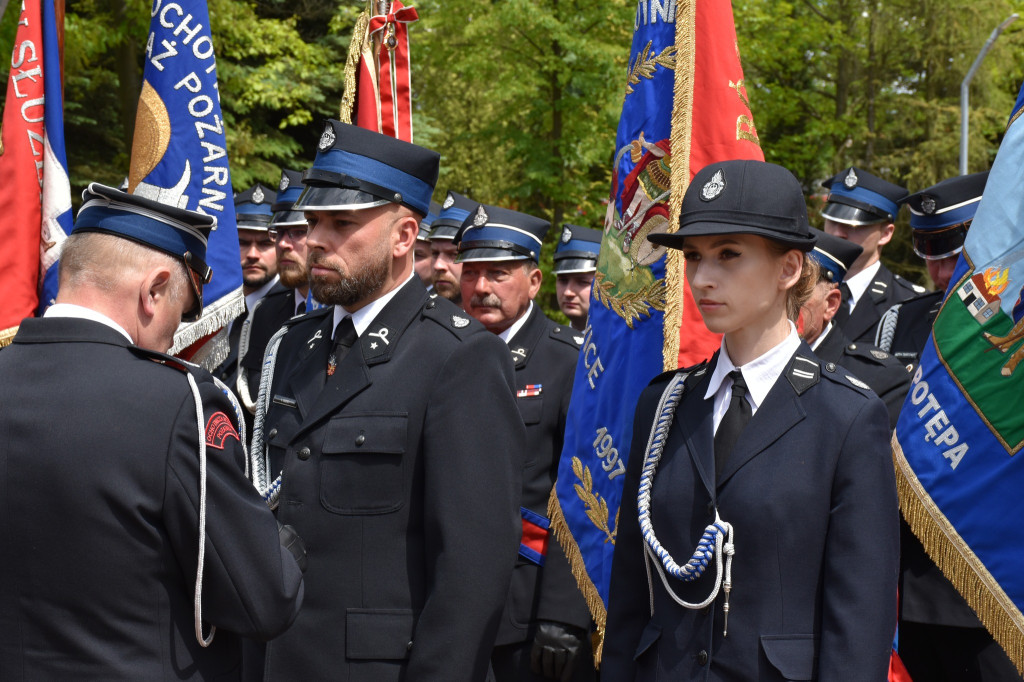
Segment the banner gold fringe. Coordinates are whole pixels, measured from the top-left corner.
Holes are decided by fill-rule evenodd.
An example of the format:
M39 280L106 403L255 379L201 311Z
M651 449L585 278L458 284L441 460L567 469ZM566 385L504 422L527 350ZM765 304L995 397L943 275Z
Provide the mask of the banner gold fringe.
M15 326L4 330L0 330L0 348L3 348L11 343L19 328L19 326Z
M370 17L370 5L368 1L367 8L361 13L354 26L344 70L344 90L340 105L339 122L352 124L352 113L355 103L357 79L357 72Z
M592 637L595 668L600 665L606 628L607 613L604 602L596 587L587 572L581 552L564 518L557 496L557 491L553 487L549 499L547 509L551 529L553 533L566 555L579 588L583 595L596 625L596 630Z
M175 333L173 346L167 353L173 355L182 351L201 339L217 331L245 312L245 300L241 286L212 304L204 307L202 317L196 322L182 324Z
M928 555L965 599L997 642L1001 645L1020 673L1024 676L1024 616L930 498L907 461L895 434L892 438L892 450L901 512L912 530L921 541Z
M671 147L671 191L669 199L669 232L678 230L682 199L690 180L690 156L692 133L692 117L695 59L695 40L696 0L685 0L677 5L675 30L676 60L670 141ZM669 248L666 260L666 277L667 301L664 318L663 337L663 371L677 370L678 365L685 271L685 263L681 251Z

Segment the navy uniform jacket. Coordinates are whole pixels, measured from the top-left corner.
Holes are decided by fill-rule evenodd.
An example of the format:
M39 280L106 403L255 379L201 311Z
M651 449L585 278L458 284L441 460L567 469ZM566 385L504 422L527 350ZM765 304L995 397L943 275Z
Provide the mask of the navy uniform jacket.
M931 333L933 324L944 299L944 291L930 291L891 307L880 322L876 339L876 345L889 352L910 369L916 368L917 363Z
M326 373L333 323L331 307L292 320L278 352L265 435L270 451L272 477L283 468L279 521L295 526L308 551L305 606L288 632L267 645L266 670L269 680L421 681L482 680L485 676L520 537L519 504L525 431L514 404L512 364L504 344L449 301L429 298L419 278L412 278L380 312L329 378Z
M302 577L293 557L279 546L276 520L244 475L245 462L232 405L207 373L197 368L159 364L153 357L168 357L132 347L119 332L89 319L25 319L13 343L0 357L0 543L0 680L182 680L239 679L239 635L265 639L281 633L294 618L302 599ZM186 371L195 376L203 402L207 463L206 548L202 582L204 634L217 625L212 645L201 649L195 635L193 603L197 569L200 479L199 425Z
M509 340L508 348L515 363L515 378L518 406L526 427L527 443L522 478L522 507L542 517L546 517L548 500L556 477L564 439L565 423L582 335L568 327L558 325L545 316L535 303L524 326ZM516 558L512 581L497 643L501 645L525 641L533 636L532 627L537 620L556 621L589 630L591 619L588 609L559 543L550 536L543 568L521 555ZM532 389L527 386L540 386L540 390ZM585 666L589 663L582 661L576 665Z
M241 333L247 314L244 312L233 320L227 334L228 356L210 372L234 391L238 374L239 345Z
M735 549L727 636L723 636L723 593L707 609L687 610L673 601L653 569L650 593L637 512L638 481L657 404L672 374L661 375L642 394L637 407L612 573L602 678L622 682L638 680L885 680L896 622L898 545L898 510L885 407L877 397L849 382L841 368L829 372L802 344L740 436L716 486L713 447L713 400L704 399L714 363L691 372L673 420L652 490L652 519L658 538L680 565L688 560L706 526L714 521L716 504L722 520L733 524ZM716 566L713 560L703 576L690 584L668 577L679 597L693 603L704 601L713 588Z
M249 330L247 339L241 339L238 351L238 375L245 374L247 394L243 396L242 381L232 385L245 405L254 405L258 395L264 352L270 339L294 314L295 301L294 289L287 288L278 281L266 295L255 304L246 321Z
M890 355L867 342L850 342L841 329L833 325L826 336L814 350L815 355L825 362L831 362L848 370L857 378L863 381L885 402L889 417L890 429L894 430L911 382L911 376L906 367Z
M880 318L891 306L923 293L925 289L893 273L883 264L879 268L873 280L859 300L842 328L847 337L855 342L873 343Z

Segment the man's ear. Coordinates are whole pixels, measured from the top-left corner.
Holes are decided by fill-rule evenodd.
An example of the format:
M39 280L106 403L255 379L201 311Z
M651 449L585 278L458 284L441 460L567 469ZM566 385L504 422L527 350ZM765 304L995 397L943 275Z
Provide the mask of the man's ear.
M406 214L396 219L393 228L394 241L393 246L393 258L401 258L405 256L414 249L415 244L419 229L419 221L414 215Z
M826 324L833 319L840 307L842 299L842 293L838 287L834 287L827 292L824 299L824 319Z
M171 294L172 280L172 272L169 267L161 265L149 269L141 281L139 289L140 299L140 309L146 318L150 319L155 316L158 306L165 305Z
M529 297L532 301L539 292L543 278L543 273L539 268L533 267L529 272L528 276L529 288Z
M890 242L894 234L895 225L893 223L889 223L882 228L878 242L878 246L884 246Z

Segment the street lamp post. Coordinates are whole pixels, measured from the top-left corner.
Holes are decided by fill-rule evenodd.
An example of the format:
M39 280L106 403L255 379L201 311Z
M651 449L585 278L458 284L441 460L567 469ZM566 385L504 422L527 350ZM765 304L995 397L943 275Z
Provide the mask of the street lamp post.
M968 174L968 141L969 119L969 85L981 63L995 41L1004 30L1019 17L1018 13L1013 13L993 30L972 64L961 84L961 125L959 174L964 175Z

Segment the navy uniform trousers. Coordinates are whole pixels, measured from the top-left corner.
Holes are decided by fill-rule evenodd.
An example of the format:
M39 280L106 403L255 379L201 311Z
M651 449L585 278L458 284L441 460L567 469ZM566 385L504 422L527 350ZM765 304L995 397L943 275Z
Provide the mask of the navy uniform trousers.
M713 446L713 400L704 398L716 359L691 372L674 417L653 486L651 512L657 537L680 565L688 561L706 526L715 521L715 510L734 527L735 550L727 636L724 632L723 593L707 608L692 611L676 604L654 572L649 584L637 510L637 490L647 444L659 400L672 375L661 375L644 391L638 403L612 572L602 678L619 682L666 680L834 680L875 682L885 679L897 617L898 510L885 407L875 395L848 382L842 371L823 368L805 344L800 347L742 433L716 482ZM716 567L713 561L703 576L690 584L668 577L677 595L692 603L702 602L712 591Z
M297 614L302 596L302 576L292 556L279 546L276 520L244 475L244 454L232 405L206 372L176 363L166 356L132 347L119 332L89 319L47 318L24 320L13 344L0 353L0 564L0 678L6 682L25 680L239 680L239 634L264 640L282 632ZM206 461L205 565L202 575L202 611L205 634L218 627L211 645L203 649L196 640L193 604L198 554L200 470L198 418L186 373L196 378L202 399Z
M556 477L564 439L565 424L582 334L550 321L535 303L524 326L509 341L508 348L514 360L518 407L526 427L527 443L523 473L522 508L541 517L546 517L548 500ZM558 541L549 536L547 553L543 567L521 555L517 557L493 659L496 679L522 681L538 679L530 674L530 653L537 620L553 621L573 626L589 632L592 618ZM575 667L574 680L594 679L594 668L588 638Z
M338 680L353 682L484 680L520 537L519 505L525 432L514 402L512 364L504 343L447 300L430 298L416 277L402 286L336 367L332 376L326 376L333 324L331 307L292 320L278 352L264 439L269 448L272 476L283 469L278 520L292 525L307 543L306 603L291 629L267 645L266 674L270 680Z

